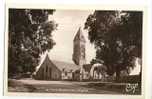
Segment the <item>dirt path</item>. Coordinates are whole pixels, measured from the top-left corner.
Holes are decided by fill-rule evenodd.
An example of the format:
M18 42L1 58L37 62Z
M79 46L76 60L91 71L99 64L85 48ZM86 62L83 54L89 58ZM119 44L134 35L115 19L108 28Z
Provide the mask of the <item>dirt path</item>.
M77 93L94 94L124 94L124 87L126 87L122 85L117 83L113 83L99 82L81 82L65 81L45 81L29 79L22 79L20 80L11 80L11 82L9 86L9 91L12 92L28 92L45 93Z

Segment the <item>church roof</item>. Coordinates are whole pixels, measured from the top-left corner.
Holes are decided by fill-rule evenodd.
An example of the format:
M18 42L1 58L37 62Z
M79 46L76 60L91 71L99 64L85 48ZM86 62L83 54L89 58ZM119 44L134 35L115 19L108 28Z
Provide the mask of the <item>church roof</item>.
M78 40L82 40L82 41L86 42L85 38L82 31L81 27L79 27L79 30L78 30L76 35L75 36L74 41Z
M48 60L49 61L48 64L53 63L60 71L64 71L63 70L68 72L72 71L76 71L76 70L80 69L80 66L76 65L72 63L64 62L63 61L51 60L48 54L46 54L44 59L42 61L37 67L35 73L38 71L39 71L40 67L42 66L44 62Z
M72 71L70 70L75 71L79 69L79 66L71 63L61 61L53 60L52 59L53 64L55 64L59 70L63 71L63 69L66 71Z

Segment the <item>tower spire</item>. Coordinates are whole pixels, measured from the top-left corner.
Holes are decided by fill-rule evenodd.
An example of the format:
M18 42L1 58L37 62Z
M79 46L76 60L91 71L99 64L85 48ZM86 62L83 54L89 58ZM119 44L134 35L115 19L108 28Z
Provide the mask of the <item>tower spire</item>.
M74 41L79 40L86 42L85 38L83 34L83 32L81 26L80 26L74 39Z

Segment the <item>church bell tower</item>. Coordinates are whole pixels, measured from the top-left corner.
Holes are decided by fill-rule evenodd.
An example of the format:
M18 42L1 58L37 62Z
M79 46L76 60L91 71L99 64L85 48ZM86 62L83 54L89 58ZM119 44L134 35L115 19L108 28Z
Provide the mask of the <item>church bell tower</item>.
M73 49L73 57L72 58L75 64L81 66L84 64L86 64L86 58L85 49L85 45L86 41L84 35L83 37L83 33L81 27L80 27L78 31L77 32L77 33L74 38L73 43L74 44Z

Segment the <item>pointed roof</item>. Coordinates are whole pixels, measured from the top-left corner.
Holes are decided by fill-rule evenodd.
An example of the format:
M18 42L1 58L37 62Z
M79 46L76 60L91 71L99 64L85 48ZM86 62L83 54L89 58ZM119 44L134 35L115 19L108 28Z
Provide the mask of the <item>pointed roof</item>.
M73 71L80 69L79 68L79 66L74 64L75 63L62 62L64 61L51 60L47 52L45 56L45 57L42 61L36 68L35 74L37 72L38 72L43 63L48 60L50 62L47 64L53 63L61 72L63 69L68 72L72 70Z
M81 27L79 27L79 31L78 29L77 33L74 38L74 41L78 40L82 40L82 41L86 42L85 38L82 31Z

